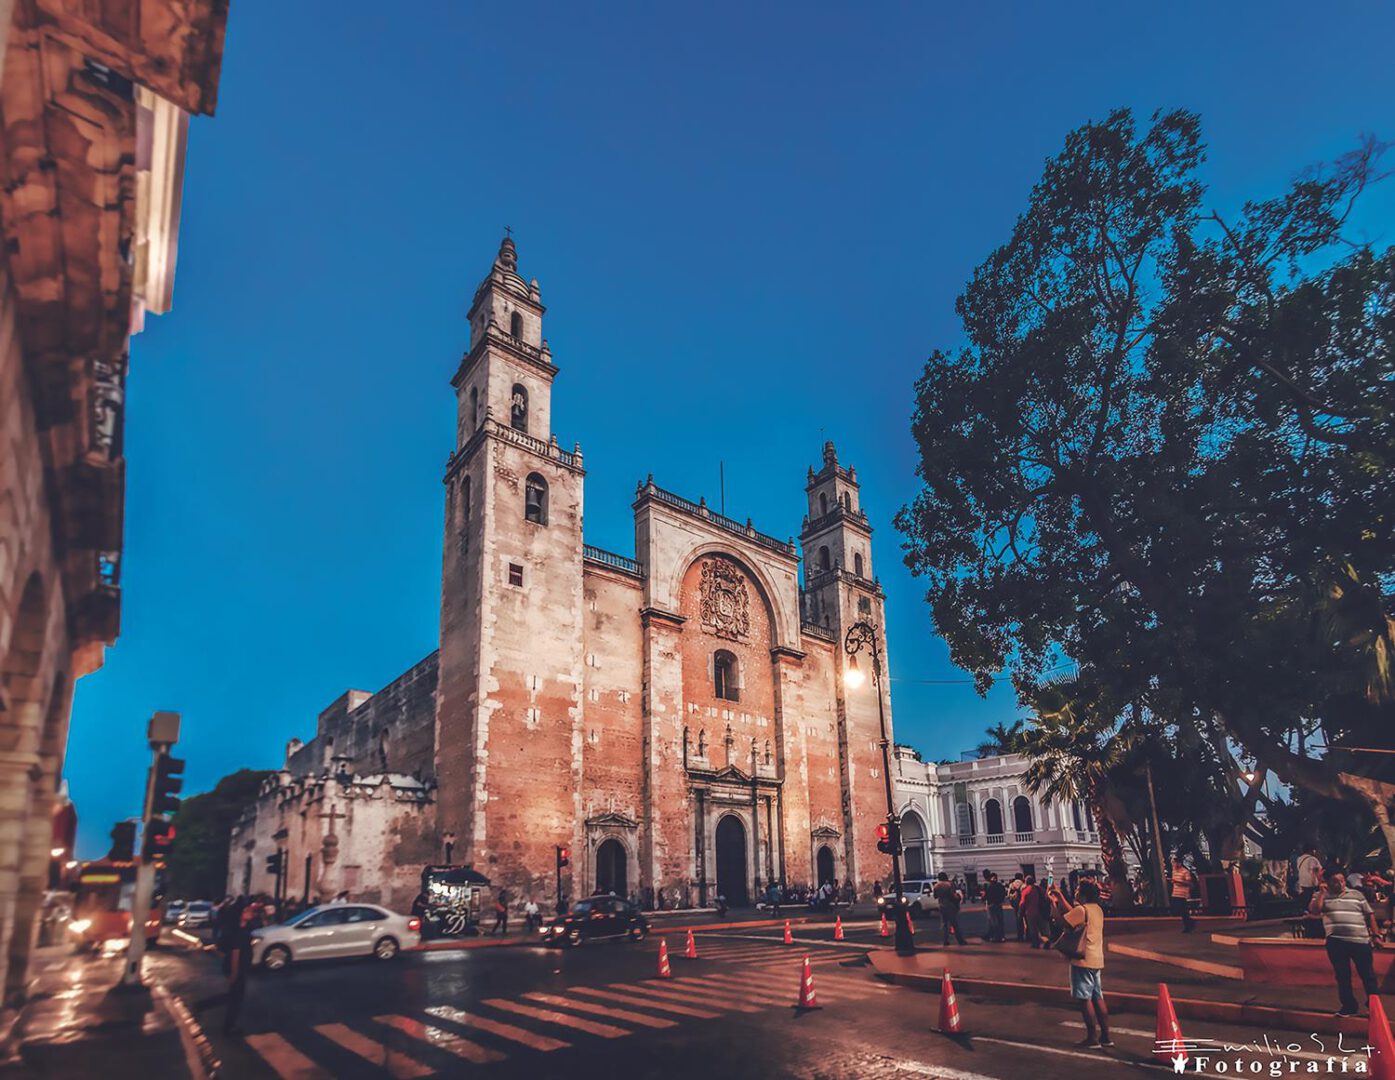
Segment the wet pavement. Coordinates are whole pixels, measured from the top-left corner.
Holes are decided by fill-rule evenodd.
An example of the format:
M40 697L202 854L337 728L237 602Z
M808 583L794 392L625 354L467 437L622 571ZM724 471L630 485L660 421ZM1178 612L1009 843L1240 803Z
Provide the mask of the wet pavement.
M6 1060L0 1066L0 1077L90 1078L96 1076L117 1079L187 1076L188 1066L177 1024L167 1008L147 989L124 990L117 987L123 966L120 955L105 958L74 954L69 947L37 949L32 970L33 979L30 997L13 1021L5 1047Z

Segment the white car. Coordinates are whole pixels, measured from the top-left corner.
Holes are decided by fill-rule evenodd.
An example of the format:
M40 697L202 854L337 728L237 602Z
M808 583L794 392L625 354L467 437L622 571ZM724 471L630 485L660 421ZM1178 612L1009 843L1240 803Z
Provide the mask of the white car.
M179 915L178 925L185 930L207 927L212 924L214 913L214 906L210 901L195 900L187 904Z
M404 949L415 949L421 942L421 921L419 917L399 915L379 906L359 903L345 903L311 908L287 922L254 931L252 938L252 962L270 971L283 971L294 961L364 956L371 956L384 961L393 959Z

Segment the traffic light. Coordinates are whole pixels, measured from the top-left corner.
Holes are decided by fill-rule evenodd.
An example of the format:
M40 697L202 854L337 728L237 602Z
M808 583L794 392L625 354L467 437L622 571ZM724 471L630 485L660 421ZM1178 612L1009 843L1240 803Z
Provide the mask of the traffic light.
M162 754L156 757L154 782L149 813L151 817L167 816L174 813L180 805L179 793L182 788L182 775L185 765L184 760Z
M877 846L879 851L888 855L900 855L901 849L899 823L893 820L879 824L876 829L878 840Z
M558 869L570 866L570 851L569 847L561 846L557 846Z
M132 821L122 821L116 823L111 831L112 844L108 857L113 861L128 862L134 860L134 851L136 824Z
M163 819L155 819L148 823L143 842L143 858L149 861L159 861L166 858L175 835L175 825Z
M274 877L279 877L282 869L283 853L279 850L274 853L266 856L266 873Z

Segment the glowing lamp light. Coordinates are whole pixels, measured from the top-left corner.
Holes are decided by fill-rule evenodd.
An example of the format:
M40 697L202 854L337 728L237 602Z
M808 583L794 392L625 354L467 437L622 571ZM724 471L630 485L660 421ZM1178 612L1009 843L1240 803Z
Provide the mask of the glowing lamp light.
M65 852L65 848L61 847L56 847L51 849L51 857L55 859L62 857Z
M845 676L845 680L848 685L855 689L862 687L866 681L866 676L857 665L854 658L846 672Z

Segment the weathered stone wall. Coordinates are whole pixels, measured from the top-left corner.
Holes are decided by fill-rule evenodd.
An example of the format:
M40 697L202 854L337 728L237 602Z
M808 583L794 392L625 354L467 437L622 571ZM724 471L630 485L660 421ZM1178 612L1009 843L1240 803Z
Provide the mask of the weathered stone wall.
M66 744L72 681L81 672L73 670L61 570L55 555L43 450L16 325L14 295L8 274L0 267L0 662L0 926L0 976L6 1001L22 993L39 904L47 883L51 837L48 823Z
M288 756L288 765L293 775L304 776L323 772L335 759L345 762L350 770L366 773L395 772L427 778L434 776L435 756L436 690L438 675L438 653L433 652L375 694L349 690L319 714L316 736Z
M246 810L231 833L227 894L275 894L276 882L266 870L266 858L279 850L286 853L285 895L309 900L328 899L347 889L352 899L379 904L405 914L419 889L421 868L438 860L434 788L402 774L292 776L284 772L267 779L256 802Z
M596 879L595 852L601 842L613 837L625 848L627 882L631 887L638 882L639 848L638 823L645 818L642 722L643 647L639 609L642 599L642 584L633 576L588 564L583 577L584 627L584 688L581 793L581 819L587 825L584 837L573 849L574 895L589 891Z
M555 846L561 844L578 845L581 838L582 690L583 678L582 526L583 490L580 472L511 443L491 437L482 444L488 467L483 515L480 679L473 821L456 820L453 800L443 803L442 827L469 834L465 859L516 897L549 889L555 876ZM548 512L546 525L524 519L525 478L536 471L548 484ZM522 584L510 584L510 567L521 567Z

